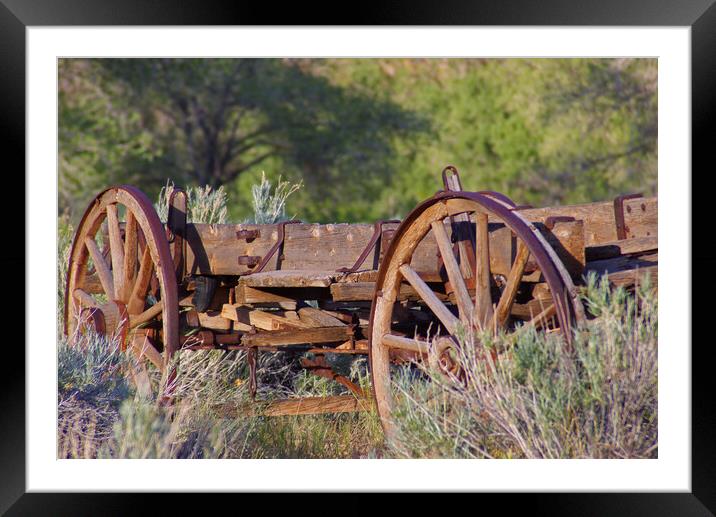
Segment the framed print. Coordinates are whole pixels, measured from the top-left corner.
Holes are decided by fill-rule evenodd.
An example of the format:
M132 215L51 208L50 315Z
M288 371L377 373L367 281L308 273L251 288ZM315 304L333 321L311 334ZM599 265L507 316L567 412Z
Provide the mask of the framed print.
M708 186L692 190L692 170L704 169L714 117L716 8L709 1L669 2L657 8L630 1L579 9L554 2L540 5L411 7L361 11L351 23L330 19L318 27L310 11L290 7L271 14L241 6L181 6L3 0L0 10L3 45L3 146L20 159L26 203L24 238L13 223L7 239L28 244L8 247L2 262L14 278L25 271L25 348L7 346L3 404L3 480L0 508L21 516L51 506L61 513L104 504L131 508L133 497L105 492L321 491L550 492L525 498L567 513L701 514L715 511L713 383L707 345L691 345L710 304L692 295L706 291L714 254L692 245L708 241ZM657 279L657 212L662 242L661 297L641 300L634 316L654 325L662 318L657 377L655 329L651 350L631 357L637 382L652 378L653 405L616 395L609 410L639 413L627 426L654 429L653 441L600 448L550 441L520 442L525 419L495 431L492 439L443 452L445 440L425 439L410 415L388 395L398 375L392 363L413 365L410 376L429 376L434 367L458 385L495 387L498 373L472 379L455 347L468 328L487 332L489 319L519 337L525 321L558 339L587 320L578 276L602 260L634 261ZM267 392L259 370L280 347L309 344L298 361L305 370L344 386L330 403L363 410L361 397L377 401L377 417L360 421L360 434L392 437L394 423L405 417L405 447L339 449L327 441L276 455L281 433L269 417L261 431L270 437L250 454L237 454L228 433L249 437L234 413L226 413L232 432L195 424L193 438L167 445L151 437L120 455L121 440L98 445L58 439L57 391L80 381L57 370L76 356L58 357L51 341L60 327L56 298L47 295L57 281L57 216L69 212L79 244L58 259L68 264L63 328L117 335L131 353L139 336L153 348L137 346L138 369L128 372L140 394L148 360L159 373L144 383L153 398L171 398L179 383L173 350L211 348L247 360L231 372L230 385L254 400ZM549 208L534 227L539 208L597 202L616 227L600 238L583 220ZM236 207L208 196L206 220L182 202L166 170L187 184L188 202L228 187ZM111 425L81 424L84 433L123 434L142 424L128 417ZM552 361L550 354L518 340L519 361ZM260 411L299 418L289 398L271 402ZM581 414L583 399L598 398L591 383L563 403ZM334 361L351 354L363 357L364 378ZM418 413L435 402L435 393L407 392ZM281 200L271 218L259 219L256 207L276 194ZM505 401L489 405L487 390L474 406L498 419ZM155 204L134 186L106 187L122 183L161 191L169 205ZM160 420L168 434L186 415L172 408ZM422 180L420 165L443 172L444 187ZM589 110L556 101L564 90L581 97ZM542 393L564 385L548 384L559 367L543 366ZM542 419L546 405L527 402L518 409ZM474 401L457 388L439 394L470 405ZM456 124L471 117L483 124L473 133ZM436 115L426 122L412 106L429 106ZM277 174L243 181L262 166ZM534 323L540 289L549 294ZM466 439L462 422L448 440ZM347 288L335 275L358 275ZM609 83L607 94L591 89L601 81ZM461 139L446 156L439 146ZM396 352L376 352L375 339ZM580 367L590 372L590 357L580 356ZM601 363L592 370L612 382ZM590 350L612 343L606 334ZM302 386L325 386L303 376ZM522 370L510 370L504 389ZM417 322L407 333L402 317ZM465 92L481 91L481 104ZM692 293L691 276L703 278ZM421 239L435 234L433 249ZM492 192L503 189L519 202ZM424 75L440 86L423 86Z

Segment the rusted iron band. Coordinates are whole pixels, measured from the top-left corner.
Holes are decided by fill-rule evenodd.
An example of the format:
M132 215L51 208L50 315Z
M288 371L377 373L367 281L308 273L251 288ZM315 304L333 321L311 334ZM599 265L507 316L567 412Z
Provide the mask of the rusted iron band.
M261 272L265 267L269 261L284 244L285 234L285 226L289 224L301 224L302 222L298 220L292 220L290 221L284 221L278 224L278 239L276 243L263 258L256 268L249 273L246 273L245 276L252 274ZM238 259L241 264L241 260L243 256Z
M381 237L383 231L382 229L383 225L393 223L400 223L400 220L380 220L374 223L374 231L370 240L354 264L350 268L344 267L338 269L335 271L342 273L352 273L356 272L366 259Z

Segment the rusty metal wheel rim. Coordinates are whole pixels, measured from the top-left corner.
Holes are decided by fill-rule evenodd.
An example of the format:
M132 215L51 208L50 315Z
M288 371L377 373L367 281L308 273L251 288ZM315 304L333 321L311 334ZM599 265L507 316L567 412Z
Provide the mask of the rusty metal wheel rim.
M432 223L460 213L471 212L482 212L492 216L508 227L529 252L524 258L533 257L552 293L554 317L559 323L566 347L571 347L573 329L584 320L583 310L570 277L557 255L536 227L519 214L512 203L490 193L442 191L415 208L398 227L379 269L370 317L370 336L369 357L375 402L385 434L389 435L395 430L391 420L392 402L390 382L390 350L396 347L408 346L408 342L396 343L395 336L390 336L390 345L386 341L386 334L390 334L393 305L406 274L410 273L409 265L415 248L430 230ZM418 354L426 353L430 344L412 345ZM517 281L522 279L523 269ZM478 305L478 296L473 301Z
M178 291L172 259L164 227L146 195L133 186L118 186L103 191L90 203L77 228L70 252L69 267L65 289L64 329L67 336L71 338L77 325L76 316L94 300L107 326L104 331L108 334L117 333L122 345L136 346L142 340L141 366L146 358L162 371L178 347L179 320L178 315ZM116 258L110 252L110 260L104 262L105 279L109 270L111 281L109 287L101 281L102 291L107 298L106 304L99 302L84 290L88 279L88 259L93 259L90 240L94 241L105 220L109 226L117 226L117 232L110 236L110 246L117 254ZM161 340L150 350L145 339L147 333L140 330L148 324L161 329ZM119 207L124 207L126 227L136 233L136 238L119 237L119 221L117 217ZM159 285L157 305L147 307L154 277ZM141 249L146 249L146 258ZM122 255L117 252L121 247Z

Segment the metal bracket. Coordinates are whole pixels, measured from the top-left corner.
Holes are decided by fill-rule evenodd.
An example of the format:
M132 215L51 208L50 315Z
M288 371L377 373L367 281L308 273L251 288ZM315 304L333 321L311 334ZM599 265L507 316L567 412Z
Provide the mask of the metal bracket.
M629 194L617 196L614 200L614 211L616 231L618 240L623 240L628 238L629 228L625 223L624 208L624 201L637 198L643 197L643 193L639 193L635 194Z
M249 368L249 392L252 399L255 399L256 394L257 390L257 381L256 370L257 356L258 352L255 347L252 347L247 350L247 360Z
M455 166L449 165L443 169L442 173L442 177L445 191L462 191L462 187L460 178L458 170Z
M274 245L253 270L247 274L252 274L260 272L263 270L271 258L275 255L277 251L283 247L285 236L285 226L289 224L301 224L302 222L298 220L293 220L289 221L284 221L278 224L278 240ZM255 265L249 265L249 263L243 264L242 263L242 258L248 256L239 256L239 264L246 265L249 267L253 267ZM260 257L251 256L243 260L249 261L249 259L261 258ZM279 255L279 260L283 257L281 252Z
M571 222L575 221L575 218L570 216L549 216L544 220L544 225L547 229L552 230L557 223L564 222Z

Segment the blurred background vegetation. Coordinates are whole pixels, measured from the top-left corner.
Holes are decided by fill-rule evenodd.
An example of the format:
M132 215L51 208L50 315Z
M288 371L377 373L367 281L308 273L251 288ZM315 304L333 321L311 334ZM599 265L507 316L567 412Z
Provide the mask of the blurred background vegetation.
M366 222L387 217L399 217L440 188L439 173L447 163L459 167L465 189L502 191L521 204L559 204L608 199L620 193L639 191L651 196L657 191L657 60L651 59L385 59L62 59L59 63L59 211L76 222L95 193L112 184L129 183L139 186L153 199L168 180L183 186L224 186L229 197L229 219L239 221L252 214L251 185L259 183L263 170L271 180L279 176L304 185L290 200L287 215L314 222Z

